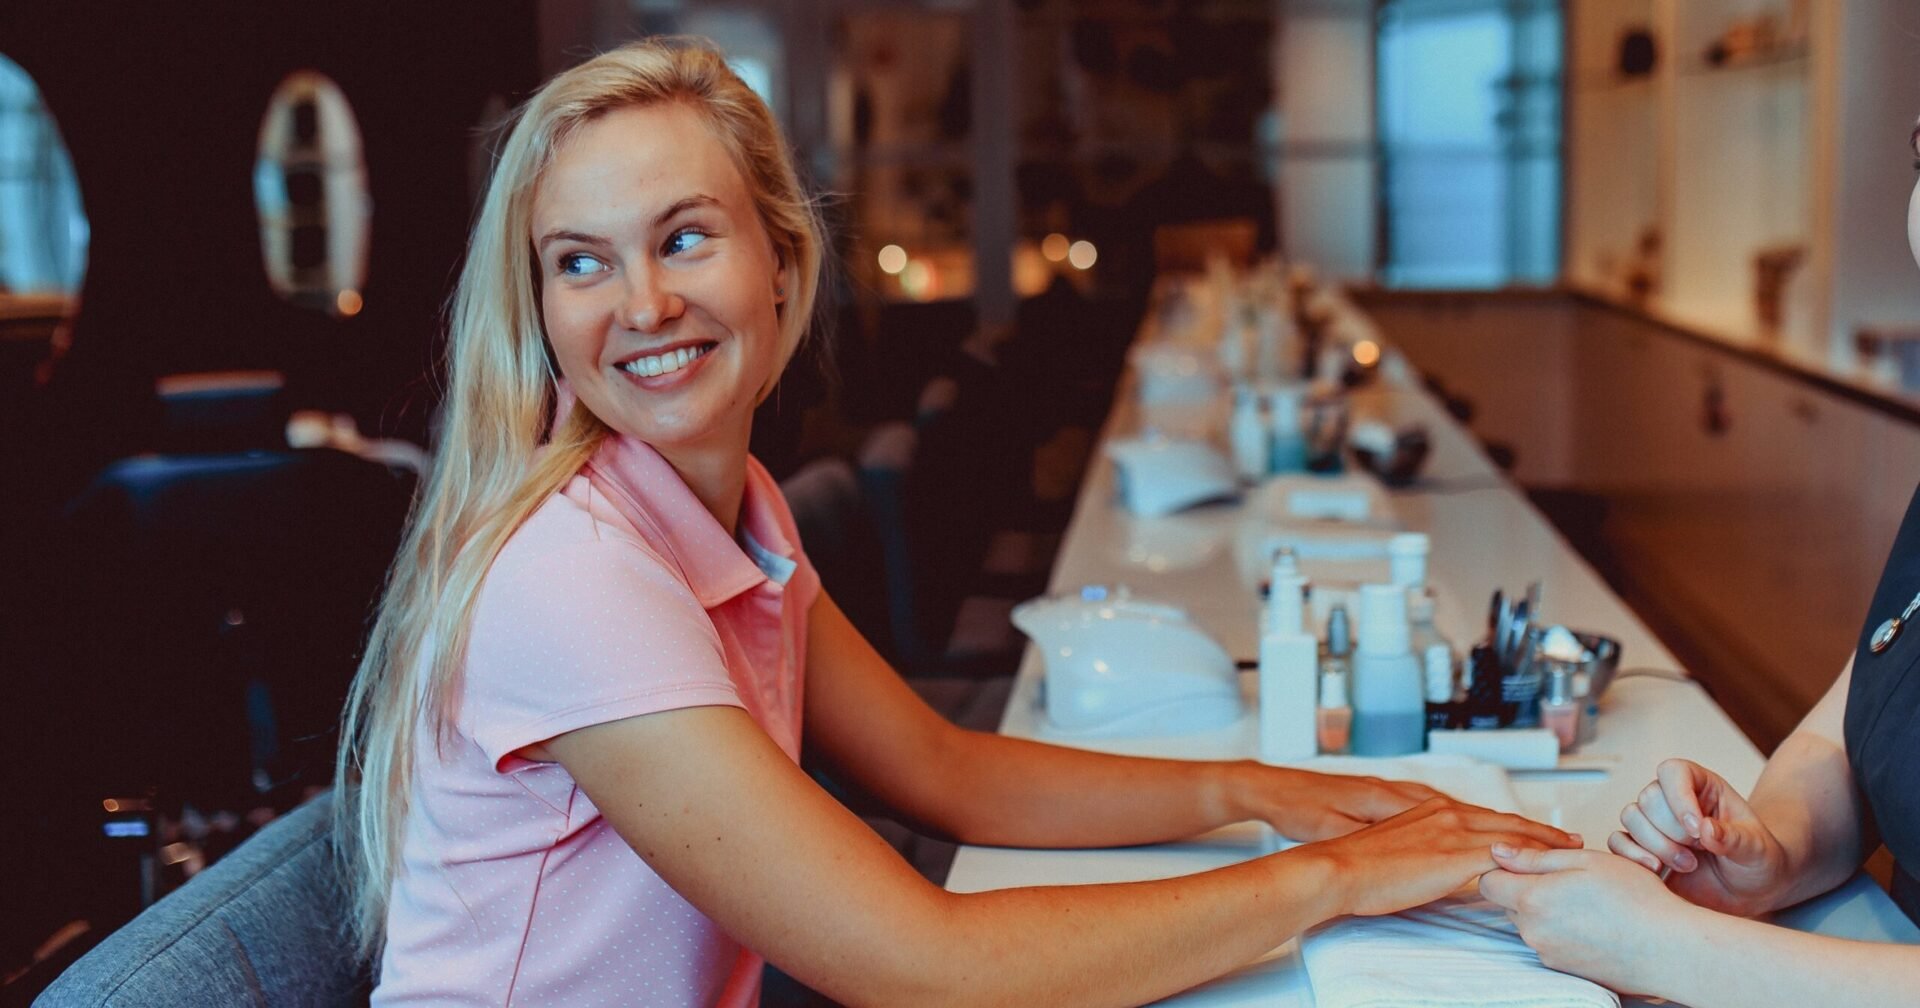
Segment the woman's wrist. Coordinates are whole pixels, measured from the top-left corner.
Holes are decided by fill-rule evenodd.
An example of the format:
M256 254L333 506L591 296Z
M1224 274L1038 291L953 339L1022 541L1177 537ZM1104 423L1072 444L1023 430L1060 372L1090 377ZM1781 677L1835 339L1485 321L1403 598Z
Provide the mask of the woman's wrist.
M1273 867L1276 890L1282 899L1301 908L1307 921L1303 929L1349 913L1354 905L1348 885L1359 873L1344 870L1339 858L1331 852L1328 844L1307 844L1269 855L1264 860Z
M1696 905L1676 896L1660 905L1647 920L1635 922L1632 929L1640 938L1641 949L1630 959L1639 965L1631 984L1635 992L1692 1003L1702 995L1702 970L1718 959L1724 961L1726 940L1724 932L1727 923L1741 919Z
M1201 792L1204 813L1209 820L1221 825L1252 820L1267 821L1272 813L1270 798L1263 794L1262 779L1277 770L1253 760L1203 763Z

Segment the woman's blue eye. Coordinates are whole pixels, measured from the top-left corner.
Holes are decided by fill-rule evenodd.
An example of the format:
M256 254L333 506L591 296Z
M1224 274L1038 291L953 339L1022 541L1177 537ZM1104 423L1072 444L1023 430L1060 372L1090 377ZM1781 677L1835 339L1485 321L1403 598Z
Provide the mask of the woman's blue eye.
M664 253L669 256L690 250L705 240L709 237L706 233L692 229L684 229L673 234L667 241L663 249Z
M599 271L605 267L595 258L585 254L575 253L563 256L559 264L561 272L570 276L586 276Z

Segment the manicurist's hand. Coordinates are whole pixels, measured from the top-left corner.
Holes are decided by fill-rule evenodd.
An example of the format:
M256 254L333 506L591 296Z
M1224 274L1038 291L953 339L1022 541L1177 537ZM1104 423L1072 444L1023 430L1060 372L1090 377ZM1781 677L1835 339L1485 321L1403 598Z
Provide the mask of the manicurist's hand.
M1303 846L1290 853L1327 859L1340 896L1336 903L1343 913L1358 915L1387 914L1442 898L1496 867L1490 850L1497 843L1516 849L1561 849L1578 847L1580 839L1558 829L1517 816L1434 797L1383 821L1338 838Z
M1781 843L1748 804L1747 800L1719 775L1688 760L1674 759L1661 763L1657 776L1620 815L1625 831L1610 836L1609 849L1651 871L1673 870L1666 883L1674 892L1693 903L1724 912L1746 914L1763 907L1778 888L1786 884L1787 856Z
M1687 915L1703 913L1670 893L1654 875L1611 853L1585 850L1500 849L1493 854L1500 867L1481 878L1481 895L1506 909L1524 939L1550 968L1583 976L1619 990L1659 993L1651 982L1673 944L1671 937Z
M1241 787L1251 816L1266 821L1285 838L1305 842L1338 837L1399 814L1424 801L1442 796L1432 788L1417 783L1365 777L1326 774L1248 763Z

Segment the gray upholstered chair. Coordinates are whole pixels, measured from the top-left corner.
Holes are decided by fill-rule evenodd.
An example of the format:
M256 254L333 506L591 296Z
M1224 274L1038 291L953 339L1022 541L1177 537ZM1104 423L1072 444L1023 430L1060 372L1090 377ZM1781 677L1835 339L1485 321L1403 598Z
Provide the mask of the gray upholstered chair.
M72 965L35 1000L36 1007L230 1005L315 1006L365 1003L371 979L355 960L343 931L347 913L346 891L337 874L330 829L332 794L322 794L276 820L179 889L154 904Z

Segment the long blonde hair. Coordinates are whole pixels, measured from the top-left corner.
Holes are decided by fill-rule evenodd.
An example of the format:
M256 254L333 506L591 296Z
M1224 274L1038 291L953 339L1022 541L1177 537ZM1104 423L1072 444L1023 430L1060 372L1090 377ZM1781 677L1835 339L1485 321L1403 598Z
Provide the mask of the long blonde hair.
M500 148L452 302L440 444L395 562L344 712L336 776L336 837L353 899L352 936L361 955L372 958L381 947L391 884L397 871L419 733L428 728L442 744L452 731L471 612L485 574L501 548L532 512L584 465L609 429L581 403L553 431L556 377L545 342L530 231L534 188L557 148L583 124L612 109L673 101L695 110L735 160L785 270L786 301L779 307L783 360L790 359L810 326L822 267L822 233L816 211L798 179L790 153L766 105L729 69L719 51L697 39L648 39L606 53L554 77L519 109Z

